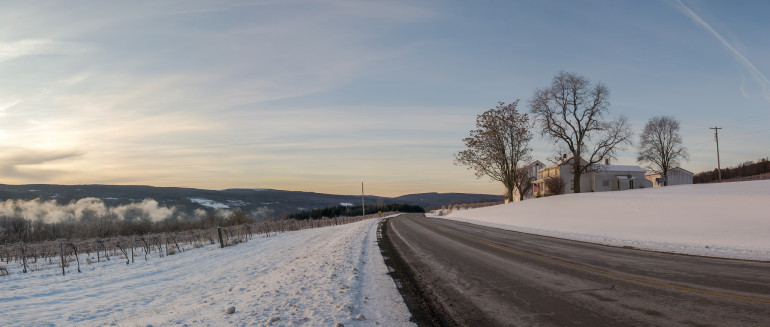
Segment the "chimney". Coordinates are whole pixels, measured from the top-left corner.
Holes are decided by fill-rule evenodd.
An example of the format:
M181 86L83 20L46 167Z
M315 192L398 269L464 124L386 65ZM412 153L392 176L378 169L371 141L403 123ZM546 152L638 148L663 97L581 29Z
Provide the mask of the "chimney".
M610 165L610 160L609 158L605 158L605 165Z

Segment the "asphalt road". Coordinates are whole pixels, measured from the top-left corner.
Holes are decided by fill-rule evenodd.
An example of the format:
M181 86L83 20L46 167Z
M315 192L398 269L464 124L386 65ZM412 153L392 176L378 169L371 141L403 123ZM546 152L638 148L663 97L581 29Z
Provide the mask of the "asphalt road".
M422 324L478 326L770 326L770 263L709 258L661 253L605 246L520 233L442 219L426 218L421 215L409 214L389 219L383 229L383 239L405 265L401 267L413 282L431 314L440 316Z

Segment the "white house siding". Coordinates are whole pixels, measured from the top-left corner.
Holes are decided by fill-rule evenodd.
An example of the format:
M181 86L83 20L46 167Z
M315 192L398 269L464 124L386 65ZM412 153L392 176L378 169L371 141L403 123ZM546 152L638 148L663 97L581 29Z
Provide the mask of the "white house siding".
M609 171L597 170L592 173L594 187L592 191L597 192L601 192L623 190L631 189L631 181L633 181L633 189L648 188L652 188L652 183L645 179L644 171L633 170L629 171L623 171L617 170Z
M573 182L572 165L564 165L560 167L560 175L564 184L564 194L570 194L575 193L573 187ZM591 192L591 187L592 181L591 174L590 172L581 174L580 179L580 189L581 193Z
M668 185L676 185L693 184L693 173L690 172L678 167L675 167L669 171L668 176L668 181L669 181Z
M652 188L652 182L649 181L643 177L639 181L639 187L637 188ZM638 187L633 187L636 188Z
M592 179L593 189L594 192L603 192L616 190L616 185L615 176L609 172L605 172L597 171L598 172L593 172L594 178Z

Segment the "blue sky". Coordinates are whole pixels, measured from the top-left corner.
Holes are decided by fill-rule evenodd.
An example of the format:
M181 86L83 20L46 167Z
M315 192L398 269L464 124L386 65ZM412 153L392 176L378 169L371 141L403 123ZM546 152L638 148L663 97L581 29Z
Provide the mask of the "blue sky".
M35 2L19 1L0 4L0 122L0 183L131 184L209 188L269 188L355 194L364 180L369 194L396 195L419 192L472 192L502 194L501 184L476 179L470 170L453 165L453 154L459 151L477 115L501 101L521 100L519 110L528 111L527 102L536 88L546 87L561 70L578 73L610 88L611 114L628 116L637 135L650 117L670 114L681 121L684 141L693 158L682 166L696 173L716 167L714 133L707 127L720 126L720 148L723 167L768 156L770 133L770 24L766 18L770 5L767 1L481 1L259 1ZM535 158L545 162L556 150L549 141L534 137ZM635 147L620 155L619 164L635 164Z

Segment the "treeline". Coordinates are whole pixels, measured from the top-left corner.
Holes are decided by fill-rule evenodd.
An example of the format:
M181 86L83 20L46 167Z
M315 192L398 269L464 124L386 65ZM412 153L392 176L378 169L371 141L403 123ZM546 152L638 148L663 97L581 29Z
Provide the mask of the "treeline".
M340 205L336 206L310 210L288 215L286 218L300 220L330 218L344 216L356 216L362 213L361 205L353 206L347 206ZM365 207L366 214L370 214L378 212L393 212L416 213L423 213L426 211L421 206L405 204L382 204L378 205L369 205Z
M767 157L759 159L757 162L751 161L747 161L736 166L721 169L721 176L723 180L737 178L746 177L768 173L770 173L770 162ZM701 172L694 175L693 180L694 184L717 182L719 179L719 169L714 169L713 171Z
M236 210L224 218L213 214L208 214L197 219L189 220L170 219L154 222L150 220L130 220L120 219L113 216L94 217L68 221L51 223L40 220L30 220L20 217L0 217L0 242L39 242L60 239L78 239L101 238L162 233L169 233L229 226L233 226L256 222L253 218L246 216L241 210Z

